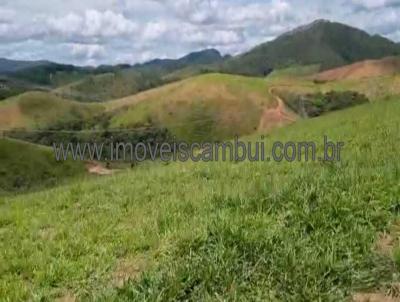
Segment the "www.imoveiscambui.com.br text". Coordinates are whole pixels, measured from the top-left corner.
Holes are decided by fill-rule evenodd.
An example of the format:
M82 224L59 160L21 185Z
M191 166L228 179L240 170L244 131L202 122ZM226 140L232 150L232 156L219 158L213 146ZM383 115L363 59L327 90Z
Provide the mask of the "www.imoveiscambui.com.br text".
M284 161L288 162L303 161L340 161L345 142L334 142L329 140L327 136L323 137L320 142L312 141L302 141L298 142L290 141L285 142L277 141L268 143L262 135L260 141L243 141L236 137L234 140L223 142L190 142L178 141L158 143L150 142L152 143L141 142L137 143L121 142L99 143L90 142L80 143L65 142L63 143L54 143L53 148L54 154L57 161L75 160L108 161L122 161L141 162L147 160L160 160L165 162L176 161L180 161L184 162L190 160L194 162L231 161L273 161L280 162Z

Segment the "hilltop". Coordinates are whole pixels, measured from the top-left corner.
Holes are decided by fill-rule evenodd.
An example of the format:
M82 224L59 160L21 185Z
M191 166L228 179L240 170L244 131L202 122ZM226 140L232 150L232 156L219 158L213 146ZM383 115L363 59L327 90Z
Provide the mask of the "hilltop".
M54 92L65 97L75 99L84 102L99 102L123 97L166 84L170 82L175 81L212 70L213 65L221 62L225 59L216 49L207 49L205 50L191 53L178 59L156 59L142 64L138 64L121 69L117 69L112 72L88 76L81 80L59 88Z
M378 35L371 35L364 31L344 24L322 20L318 20L306 25L302 26L281 35L273 40L259 45L245 53L232 57L228 55L222 56L216 49L207 49L189 54L177 59L155 59L148 62L133 65L123 64L113 66L109 65L94 67L83 67L61 64L45 61L30 62L20 61L0 60L0 74L5 73L7 77L24 81L28 83L52 89L57 88L56 93L66 98L70 98L84 102L96 102L119 98L203 73L219 72L242 75L259 76L265 76L274 70L285 68L295 65L310 65L319 66L319 70L326 70L364 60L379 59L400 54L400 45ZM8 97L10 92L3 92Z
M276 106L276 102L269 92L266 83L263 79L231 75L215 74L207 74L205 75L197 76L129 97L105 103L107 109L112 117L110 123L110 128L127 128L150 127L165 128L180 139L194 140L213 139L221 139L238 135L250 134L258 129L261 117L265 108Z
M102 112L102 106L95 104L85 104L61 98L49 92L40 92L27 92L17 96L12 97L0 102L0 130L23 129L47 129L62 124L71 124L75 122L87 120Z
M231 73L235 73L258 76L262 76L268 74L271 70L279 68L287 67L294 64L306 65L319 64L322 70L336 67L367 59L377 59L388 56L396 55L400 54L400 46L392 41L378 35L371 35L359 29L346 25L340 23L323 20L317 20L312 23L283 34L272 41L264 43L241 55L232 58L224 63L223 67L223 71Z

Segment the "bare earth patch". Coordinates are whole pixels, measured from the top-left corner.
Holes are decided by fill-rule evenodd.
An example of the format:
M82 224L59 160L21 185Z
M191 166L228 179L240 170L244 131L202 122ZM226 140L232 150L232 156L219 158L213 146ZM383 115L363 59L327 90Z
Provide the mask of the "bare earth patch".
M76 302L77 300L75 296L71 293L68 293L63 296L55 299L56 302Z
M358 293L352 296L352 302L400 302L400 284L392 284L390 290L386 293L380 292L378 291L374 293ZM378 236L374 248L375 251L380 254L387 257L392 258L394 249L397 244L396 235L398 232L398 226L396 223L392 228L391 232L387 233L385 232L378 234Z
M272 87L270 90L270 94L274 96L277 102L277 106L274 108L269 108L265 109L262 115L259 125L258 130L270 130L277 127L281 127L285 125L290 124L296 121L295 115L287 110L285 105L282 99L278 96L274 95Z
M352 299L353 302L398 302L400 301L399 298L387 296L387 295L380 293L364 293L360 294L355 294Z
M115 171L116 170L112 170L105 167L101 164L96 162L87 162L85 166L86 166L86 170L91 174L99 175L101 176L108 175L112 175Z
M390 257L392 256L394 245L395 241L391 234L386 233L382 233L378 235L378 239L375 245L375 248L377 252L383 255Z
M337 68L325 71L318 74L315 78L318 81L324 82L329 81L342 80L346 79L353 80L357 80L365 78L396 74L400 71L400 59L396 57L389 57L378 60L369 60L358 62L352 64Z
M148 266L148 262L144 256L140 256L130 259L121 259L118 263L116 269L112 275L112 285L115 287L120 288L124 286L124 284L130 280L135 280L139 278L141 274Z

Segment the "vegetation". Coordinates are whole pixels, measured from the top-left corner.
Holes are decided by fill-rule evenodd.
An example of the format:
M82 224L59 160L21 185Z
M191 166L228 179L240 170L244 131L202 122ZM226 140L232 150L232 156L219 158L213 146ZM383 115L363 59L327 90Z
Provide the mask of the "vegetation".
M112 177L81 182L44 192L0 200L0 294L12 301L39 300L74 297L82 300L115 301L197 301L244 300L301 301L346 301L355 292L380 288L389 289L393 282L398 282L397 260L381 254L374 248L378 233L389 229L398 217L400 187L398 181L400 168L398 158L398 117L400 113L400 103L395 100L364 105L298 123L270 134L267 141L321 141L326 134L331 141L345 141L345 150L341 162L276 163L250 162L173 163L169 165L149 164Z
M52 149L16 140L1 138L0 141L0 196L9 193L13 193L31 190L41 189L63 183L68 179L75 178L84 174L85 170L84 166L82 162L74 162L70 161L62 162L56 162Z
M283 34L273 41L262 44L258 46L246 53L238 56L226 61L223 65L222 71L230 73L258 76L265 76L274 69L287 67L296 64L300 65L319 64L323 70L352 63L358 61L368 59L375 59L400 54L400 46L392 41L377 35L372 36L361 30L338 23L323 20L319 20L288 33Z
M110 102L106 104L108 112L113 112L110 124L110 128L126 128L149 127L164 128L179 139L184 139L188 141L216 140L252 133L257 129L264 107L272 105L274 100L269 94L265 81L261 79L219 74L206 74L168 85L127 98Z
M195 52L178 59L157 59L143 64L139 64L121 69L117 69L110 72L86 77L82 80L57 89L56 93L64 97L73 99L84 102L99 102L128 96L146 90L160 86L167 83L183 79L217 69L209 64L221 62L225 59L215 49L209 49L198 52Z
M302 95L290 94L286 94L284 97L287 105L295 112L299 115L306 118L309 117L316 117L328 112L339 110L369 102L368 98L365 96L356 92L348 91L330 91L326 93L317 92L319 93Z
M3 76L0 76L0 101L25 92L35 90L44 90L42 89L44 88L21 81L11 78Z
M66 98L77 100L81 102L100 102L108 100L120 98L129 95L135 94L141 91L160 86L163 82L159 75L157 73L143 72L139 72L132 69L127 69L111 73L107 73L85 77L83 80L58 88L55 92L56 94Z
M0 134L19 139L0 138L0 300L13 301L205 301L349 301L355 293L373 292L398 293L400 280L400 184L399 148L400 78L396 59L383 60L369 65L362 63L329 72L322 81L315 75L319 70L367 58L378 58L399 53L399 46L386 39L337 23L319 21L281 36L240 56L232 58L222 57L216 50L205 50L176 60L160 59L137 65L102 66L95 68L69 66L42 61L36 62L0 60L0 73L5 73L7 87L46 89L62 86L52 92L26 92L0 102ZM104 169L110 176L103 178L86 178L84 162L56 162L51 148L20 141L25 141L48 146L55 142L111 142L147 143L170 142L172 137L190 142L218 141L240 135L244 141L259 142L263 121L279 124L286 118L292 122L299 117L317 117L299 120L289 126L265 133L267 159L274 141L289 142L313 141L318 144L318 155L322 155L324 138L345 144L340 161L289 162L255 161L212 162L147 162L119 172ZM215 73L214 71L268 77L261 78ZM389 234L390 240L381 242L382 234ZM364 79L367 65L372 67ZM99 105L83 103L105 101Z
M91 105L83 104L58 97L51 93L45 92L27 92L25 93L5 100L0 103L0 130L23 129L47 129L56 124L77 121L87 120L102 112L102 106L95 104Z

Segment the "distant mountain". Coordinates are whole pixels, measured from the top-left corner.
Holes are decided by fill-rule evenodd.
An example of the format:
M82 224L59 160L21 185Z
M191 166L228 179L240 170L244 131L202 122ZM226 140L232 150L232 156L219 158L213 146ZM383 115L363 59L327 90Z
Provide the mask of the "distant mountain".
M137 64L132 67L139 70L143 69L149 70L157 70L164 73L172 72L181 69L185 68L189 66L198 65L205 65L218 63L224 60L224 57L217 50L213 49L207 49L200 51L191 53L185 56L178 59L157 59L141 64Z
M15 72L22 69L43 65L47 63L46 61L27 61L11 60L3 58L0 58L0 73L8 73Z
M286 67L295 64L305 65L312 64L320 64L322 70L336 67L367 59L377 59L389 56L400 54L400 45L381 36L377 35L371 35L359 29L342 24L325 20L317 20L310 24L295 29L280 36L274 40L260 45L246 53L235 57L225 62L222 69L224 72L249 75L266 75L272 70L277 68Z

